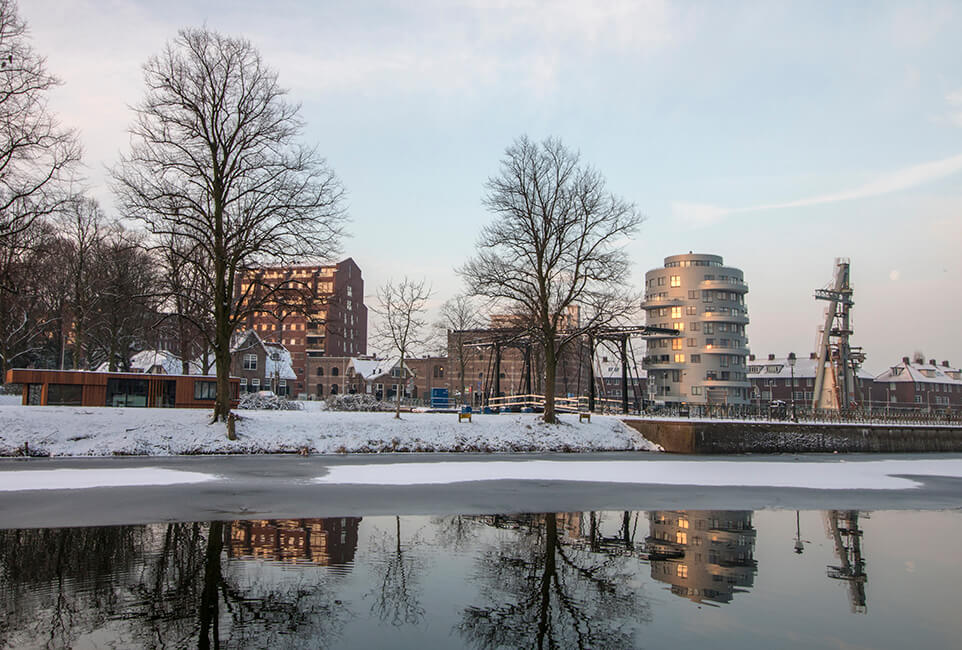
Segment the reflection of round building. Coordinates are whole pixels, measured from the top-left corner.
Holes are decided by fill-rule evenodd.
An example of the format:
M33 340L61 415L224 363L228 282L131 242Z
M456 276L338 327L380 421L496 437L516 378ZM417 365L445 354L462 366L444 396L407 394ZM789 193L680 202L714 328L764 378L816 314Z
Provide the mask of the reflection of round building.
M756 532L752 526L752 511L655 511L649 513L650 531L645 543L650 559L652 577L671 586L672 593L691 599L695 602L712 601L720 603L730 602L738 587L751 587L756 569L753 553Z

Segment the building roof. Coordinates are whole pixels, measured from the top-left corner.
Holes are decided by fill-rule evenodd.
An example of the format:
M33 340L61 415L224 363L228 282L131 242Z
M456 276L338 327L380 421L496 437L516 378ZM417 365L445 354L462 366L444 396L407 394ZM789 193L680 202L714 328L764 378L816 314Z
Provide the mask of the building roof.
M768 378L777 378L790 379L792 375L792 370L787 362L787 356L770 358L771 354L762 358L750 359L746 362L748 370L749 379ZM815 378L818 363L817 358L799 356L796 360L794 371L795 379ZM873 380L875 375L861 367L857 372L858 379Z
M130 360L130 368L131 372L174 375L182 373L181 359L169 351L161 350L144 350L133 355ZM98 372L108 372L109 364L105 362L96 368Z
M245 330L235 335L230 354L234 354L255 348L260 347L264 350L266 357L264 376L270 378L277 377L278 379L295 380L297 376L293 369L291 353L282 344L274 342L265 342L255 330Z
M620 360L616 357L596 354L596 359L601 372L600 376L604 379L613 379L620 380L622 376L622 370ZM644 379L647 378L647 371L637 363L633 369L629 361L628 376L629 374L629 381L634 378Z
M902 362L891 367L876 377L875 381L891 383L908 382L917 383L962 384L962 370L949 366L947 361L940 365L936 365L934 360L927 363L916 363L903 358Z
M364 381L372 381L376 379L390 374L391 370L397 366L399 362L399 357L395 356L384 358L351 358L350 364L354 369L355 373L360 376ZM412 375L414 374L405 362L404 368Z

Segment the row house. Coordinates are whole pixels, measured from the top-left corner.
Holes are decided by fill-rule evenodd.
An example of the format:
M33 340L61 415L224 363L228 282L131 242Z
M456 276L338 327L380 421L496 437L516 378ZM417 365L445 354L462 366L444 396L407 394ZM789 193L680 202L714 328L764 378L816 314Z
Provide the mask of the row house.
M794 368L790 365L788 356L778 356L770 353L765 360L749 354L747 366L753 401L757 405L765 405L772 401L779 400L789 404L793 399L792 386L794 382L794 402L800 406L813 404L815 380L818 363L817 353L810 353L807 358L802 356L796 358ZM855 389L856 401L868 405L873 398L874 374L859 368Z
M921 360L912 361L904 356L901 362L892 366L876 377L873 392L874 402L887 408L937 410L955 410L962 409L962 373L959 368L952 367L947 360L938 364L934 358L925 363Z
M263 340L255 330L246 330L235 335L231 351L231 375L239 378L241 392L257 392L263 390L269 390L280 396L289 396L293 394L292 385L298 380L294 370L291 354L283 345Z
M398 357L388 358L379 358L371 356L357 357L330 357L310 358L307 362L307 387L312 399L325 399L330 396L341 394L368 394L379 400L393 399L399 390L404 390L404 396L414 397L414 372L407 358L402 369Z

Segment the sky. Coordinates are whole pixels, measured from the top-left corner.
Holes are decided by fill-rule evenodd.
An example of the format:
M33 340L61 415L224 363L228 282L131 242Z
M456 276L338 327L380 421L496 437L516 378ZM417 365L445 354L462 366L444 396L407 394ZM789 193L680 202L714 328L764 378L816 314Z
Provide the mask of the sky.
M144 91L141 66L184 26L202 26L251 40L301 107L305 142L316 145L347 188L351 235L343 249L363 269L369 305L378 286L402 275L426 279L433 289L432 308L463 290L455 269L473 254L480 228L492 219L481 204L486 179L497 174L504 150L515 138L556 136L607 177L609 190L635 203L647 219L626 249L633 261L632 282L640 290L645 271L661 265L665 256L691 251L718 254L743 271L749 286L749 347L758 355L813 351L825 304L814 301L813 290L830 285L836 257L850 258L855 292L854 339L868 353L866 368L878 373L916 351L962 366L962 263L962 4L955 2L736 2L432 0L332 2L260 1L20 0L20 10L50 71L63 81L49 102L61 121L81 133L90 191L112 212L105 172L130 145L126 131Z

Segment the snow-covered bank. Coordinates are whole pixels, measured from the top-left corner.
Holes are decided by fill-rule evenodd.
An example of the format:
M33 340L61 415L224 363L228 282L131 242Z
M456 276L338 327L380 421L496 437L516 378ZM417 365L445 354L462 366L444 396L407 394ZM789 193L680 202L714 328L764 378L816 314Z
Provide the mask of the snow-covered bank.
M579 423L576 415L563 415L561 425L546 425L532 414L475 415L472 422L459 423L456 414L410 413L396 421L390 413L283 411L242 411L237 427L238 440L227 440L223 424L207 425L207 411L184 409L126 409L116 408L0 406L0 455L86 456L263 453L305 453L320 454L397 451L477 452L657 450L655 446L614 417L593 416L591 423Z

